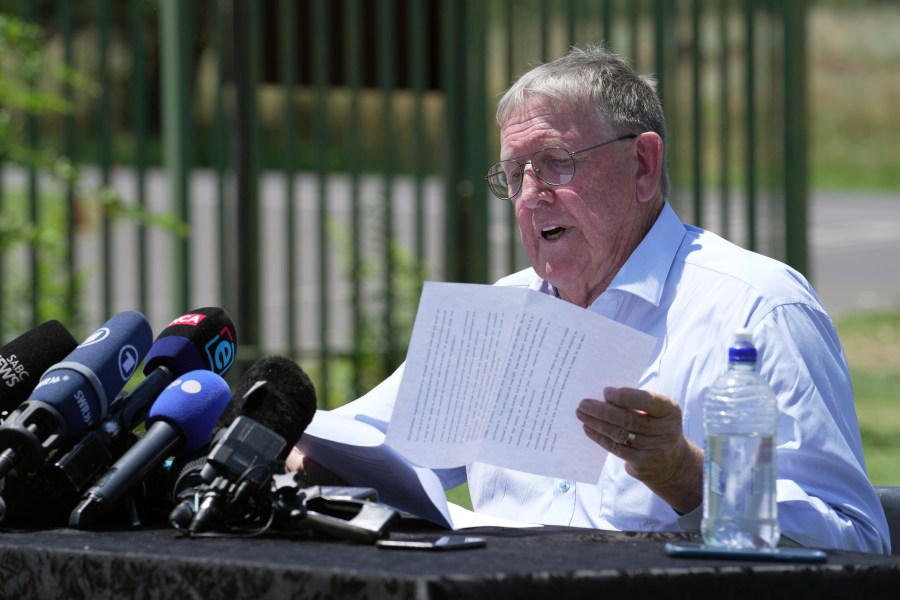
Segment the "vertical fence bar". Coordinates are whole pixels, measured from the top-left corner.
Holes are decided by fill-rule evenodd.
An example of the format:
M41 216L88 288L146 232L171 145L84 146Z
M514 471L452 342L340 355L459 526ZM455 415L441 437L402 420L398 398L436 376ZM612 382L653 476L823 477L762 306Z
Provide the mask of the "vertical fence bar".
M549 60L550 48L549 35L550 27L550 3L546 1L542 0L538 4L537 18L539 34L540 61L545 62Z
M466 33L463 25L466 12L466 3L452 0L444 0L442 4L443 26L442 47L445 103L447 152L444 166L445 188L445 231L444 235L445 249L445 275L448 281L467 281L466 234L462 207L465 197L461 183L465 146L464 125L465 93L463 60L459 49L466 47Z
M784 3L773 0L765 0L763 4L765 31L765 63L767 104L761 115L761 121L757 127L762 132L781 131L781 135L763 135L764 150L766 163L763 171L765 189L766 213L769 217L765 225L766 243L764 250L771 255L783 260L785 256L785 240L776 234L784 230L786 209L783 166L784 162L784 132L782 119L784 112L784 90L781 84L785 68L783 36L782 31L784 24Z
M39 324L41 316L39 312L41 290L40 281L40 264L41 256L39 244L33 243L29 249L30 261L30 279L29 302L31 306L31 328ZM31 226L36 230L41 227L41 212L39 193L38 166L31 161L27 168L27 193L28 215ZM39 135L39 127L37 115L29 111L25 118L25 125L26 143L29 150L35 157L38 153ZM38 18L36 1L28 0L25 4L25 20L36 25ZM34 89L39 83L33 79L27 83Z
M511 84L516 74L514 66L515 52L514 38L516 29L513 6L513 0L506 0L504 4L504 21L506 26L505 35L505 48L504 75L503 84L504 90ZM514 270L517 264L517 258L520 244L519 243L518 225L515 214L510 202L504 202L506 211L508 215L507 220L509 231L507 251L509 270ZM495 156L488 162L492 164L501 157Z
M228 75L228 49L225 41L226 33L230 29L228 21L229 9L227 4L229 0L217 0L213 6L212 29L212 41L216 58L216 78L212 119L211 152L215 177L218 232L218 259L219 295L221 306L227 309L236 305L236 288L234 243L236 228L234 221L235 211L231 210L227 192L229 146L228 125L225 103Z
M756 203L756 103L755 97L756 89L756 78L755 74L756 64L755 56L756 36L755 20L756 16L756 0L744 0L745 14L745 95L745 155L746 231L746 247L751 250L757 250Z
M295 185L297 148L295 131L296 127L294 96L296 88L297 48L295 31L296 23L296 3L292 0L281 0L279 19L279 39L283 106L281 127L282 143L282 164L285 192L285 270L287 345L289 356L297 356L297 316L299 308L296 296L297 273L295 219L296 189Z
M612 0L603 0L602 9L603 39L606 45L609 49L613 49L613 23L612 10L613 12Z
M328 3L323 0L317 0L313 6L314 35L313 40L313 74L315 90L315 136L317 152L315 154L317 180L318 212L319 307L318 332L320 348L320 380L317 387L319 395L327 401L330 393L330 346L328 336L330 320L331 291L329 278L330 274L330 258L328 229L327 174L328 135L327 122L327 91L329 67Z
M468 76L467 86L469 90L467 108L470 115L468 121L468 143L469 151L464 155L466 159L466 180L471 191L470 196L472 218L470 225L474 230L472 238L472 280L481 283L487 282L492 258L490 254L489 235L489 213L487 205L488 198L482 178L487 166L488 159L486 149L489 143L486 133L489 125L486 106L487 100L486 34L485 23L487 15L484 3L475 2L471 4L468 17L469 48L467 64Z
M142 211L147 211L146 185L147 143L146 94L146 79L144 53L143 26L144 25L143 0L131 0L130 4L132 51L132 89L134 141L134 164L137 204ZM139 310L147 315L148 293L147 231L143 222L137 225L138 279L138 288Z
M110 185L111 153L110 95L109 61L108 56L110 21L110 8L108 0L97 0L96 5L95 25L98 32L98 59L99 69L98 78L100 89L97 136L98 136L98 158L101 186ZM104 203L101 207L101 253L102 273L102 299L103 315L112 314L112 289L113 271L112 262L113 254L111 224L109 207Z
M639 40L639 20L641 9L641 4L639 0L631 0L628 5L629 10L630 52L630 57L636 64L639 60L640 49Z
M666 76L666 33L667 29L666 24L666 0L654 0L654 59L657 87L657 92L661 103L664 108L666 107Z
M259 193L258 184L259 162L259 144L256 91L258 82L259 22L258 4L231 0L231 30L232 36L231 61L235 93L232 164L236 173L237 283L236 297L238 306L236 326L239 332L240 348L244 348L243 360L250 364L256 357L261 339L259 328L260 283L259 270Z
M808 187L807 138L807 95L806 0L796 0L782 5L785 15L783 23L784 59L785 63L782 82L784 98L784 140L783 159L785 199L785 227L783 233L786 251L786 262L809 277L807 203Z
M76 233L75 188L73 179L71 177L66 181L65 192L65 203L67 216L65 250L65 270L67 277L65 297L66 314L75 322L78 303L76 277ZM61 27L63 38L63 59L66 67L71 68L74 62L73 41L74 17L73 0L65 0L61 6ZM63 147L66 156L73 165L77 164L75 130L75 122L72 109L63 116ZM70 81L64 81L62 96L71 105L74 101L74 90Z
M383 246L383 279L385 339L384 372L391 372L398 363L395 324L395 259L393 251L394 245L394 206L393 197L395 168L393 146L394 121L393 112L393 98L395 91L394 45L395 41L394 20L394 0L379 0L379 42L378 61L381 84L381 95L383 138L384 145L382 149L383 205L382 224Z
M426 152L423 104L425 88L425 37L424 0L410 0L412 5L409 32L411 63L410 67L411 85L413 96L413 166L414 188L414 209L413 228L415 232L414 248L417 272L424 275L426 267L425 248L425 218L423 184Z
M174 212L184 222L189 223L187 192L188 160L186 155L187 135L185 122L187 118L185 85L187 81L186 48L186 3L176 0L160 0L160 28L162 52L162 72L164 162L169 181L169 194ZM173 314L188 309L189 285L186 262L188 256L186 241L173 239L172 282L174 293L171 299L175 304Z
M730 54L730 46L728 20L730 15L729 2L723 1L718 3L719 65L719 101L720 111L719 138L720 196L719 200L720 212L720 233L726 238L730 237L730 223L731 219L730 200L730 144L731 135L730 102L730 68L729 64Z
M577 38L576 31L576 11L575 0L565 0L564 13L566 36L566 43L568 49L577 44L576 43Z
M363 301L362 270L362 219L360 203L361 142L360 95L362 79L362 53L360 41L362 37L362 21L359 0L348 0L345 30L347 42L346 51L346 63L347 83L350 93L349 113L348 117L349 129L347 154L351 184L351 255L350 260L352 295L351 324L353 344L352 355L353 377L353 393L355 398L363 394L362 366L363 326L363 316L361 308Z
M691 27L693 42L691 46L692 80L692 179L692 196L693 204L692 208L694 223L699 226L703 225L703 177L702 164L703 156L702 121L703 117L702 94L702 55L701 46L702 42L701 25L701 0L692 0L691 7Z

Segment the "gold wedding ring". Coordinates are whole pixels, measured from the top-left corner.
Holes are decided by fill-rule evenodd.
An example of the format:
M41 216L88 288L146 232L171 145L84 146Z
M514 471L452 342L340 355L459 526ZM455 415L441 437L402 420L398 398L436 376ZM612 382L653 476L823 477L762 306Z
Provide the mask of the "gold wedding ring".
M627 436L624 442L624 446L631 447L636 438L636 434L632 432L628 432Z

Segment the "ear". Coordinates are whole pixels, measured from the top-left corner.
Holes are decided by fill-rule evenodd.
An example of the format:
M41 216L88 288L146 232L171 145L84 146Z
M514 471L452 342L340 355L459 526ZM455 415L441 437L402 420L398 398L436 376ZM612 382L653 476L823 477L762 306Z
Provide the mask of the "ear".
M644 132L636 140L637 169L635 175L636 191L638 202L648 202L654 199L658 194L663 162L663 143L659 135L654 132Z

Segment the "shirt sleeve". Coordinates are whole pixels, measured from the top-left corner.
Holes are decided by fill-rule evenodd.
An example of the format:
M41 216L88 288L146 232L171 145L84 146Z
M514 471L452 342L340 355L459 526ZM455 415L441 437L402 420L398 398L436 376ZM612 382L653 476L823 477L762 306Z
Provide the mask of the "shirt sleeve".
M395 372L363 396L356 400L335 409L334 411L367 423L386 433L396 400L404 367L402 364ZM466 467L458 467L445 469L434 469L435 473L445 489L450 489L466 482Z
M865 552L890 553L890 540L885 516L877 495L867 476L849 371L840 341L829 317L818 308L804 302L778 306L762 314L757 322L750 323L761 358L760 373L773 384L778 400L780 417L777 445L777 490L779 521L783 534L805 545L830 547Z

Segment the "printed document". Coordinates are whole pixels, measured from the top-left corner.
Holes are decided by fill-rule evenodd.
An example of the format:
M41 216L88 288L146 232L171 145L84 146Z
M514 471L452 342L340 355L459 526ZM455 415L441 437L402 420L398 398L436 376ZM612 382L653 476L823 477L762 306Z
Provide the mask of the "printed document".
M386 436L386 443L419 467L448 468L479 462L537 474L591 483L597 483L607 453L585 435L574 411L583 398L602 398L604 387L637 386L654 344L653 337L549 295L522 288L469 284L427 282L423 289L397 399Z

